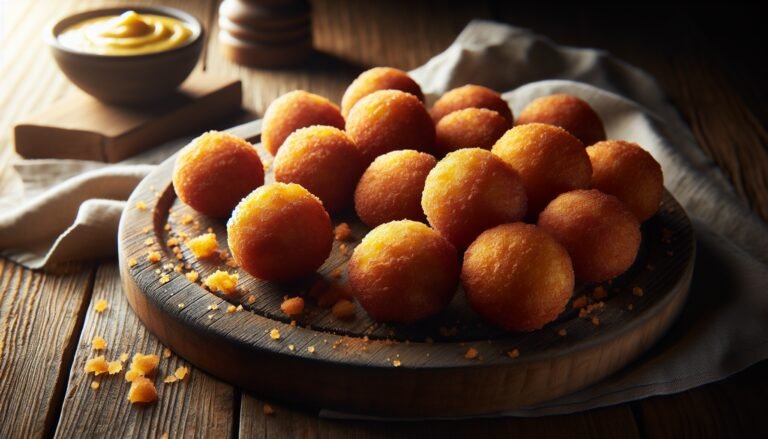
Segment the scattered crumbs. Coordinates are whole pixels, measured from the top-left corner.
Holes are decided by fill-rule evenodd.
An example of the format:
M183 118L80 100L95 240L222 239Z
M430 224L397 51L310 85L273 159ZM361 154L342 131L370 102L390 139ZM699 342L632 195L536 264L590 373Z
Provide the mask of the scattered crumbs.
M311 346L307 346L309 347L307 348L309 353L314 353L315 351L315 347L313 345L309 345Z
M184 214L179 222L183 225L187 225L191 223L192 223L193 219L192 215L188 214Z
M288 348L290 351L294 351L295 350L295 346L293 344L289 344L288 347Z
M519 357L520 355L520 353L518 349L514 349L512 350L507 352L507 356L512 359L515 359Z
M95 390L99 389L100 385L101 384L97 381L92 381L90 385L91 389Z
M606 298L607 297L607 293L604 287L600 286L596 286L592 292L592 297L596 300L602 300Z
M600 325L600 321L598 317L596 316L592 316L591 321L591 322L594 326L598 326Z
M164 274L160 276L159 282L162 286L170 281L170 278L168 274Z
M344 256L347 256L348 254L348 248L346 244L343 243L339 245L339 249L340 253Z
M558 330L557 334L562 337L567 335L567 330L564 328L562 328Z
M129 258L128 265L129 267L133 267L137 265L138 263L138 262L135 258L131 258L130 260Z
M585 307L587 304L587 297L583 295L580 296L573 300L572 307L574 309L579 309Z
M92 341L92 348L95 350L102 350L106 349L106 343L105 339L99 336L95 336Z
M265 403L263 407L263 413L266 415L274 415L275 412L273 407L269 404L267 404Z
M218 270L205 278L202 284L214 292L222 292L228 294L234 293L236 285L239 279L239 275L236 273L231 274L226 271Z
M176 247L179 245L179 241L178 238L169 238L166 243L168 247Z
M305 303L304 299L300 297L293 297L291 298L287 298L281 303L280 308L283 313L289 316L298 316L304 311Z
M145 202L143 201L137 201L136 206L137 209L143 211L147 209L147 206Z
M122 362L128 361L127 360L129 356L128 353L125 352L120 354L119 359Z
M151 375L157 367L160 361L159 355L149 354L145 355L141 353L136 353L133 357L128 371L134 371L143 376Z
M632 294L638 297L642 297L644 294L644 292L642 288L638 286L636 286L632 288Z
M396 367L400 367L402 363L401 362L400 360L396 359L392 361L393 366Z
M291 320L289 324L292 327L296 327L297 325L297 324L296 320ZM311 330L311 328L308 324L306 328Z
M243 311L244 308L243 307L240 303L238 306L237 304L236 311L239 311L237 312L242 311Z
M337 267L337 268L333 270L330 274L331 277L335 279L340 279L342 276L342 271L341 267Z
M207 318L210 320L212 320L214 316L212 315L214 314L211 314L207 315Z
M163 348L163 354L162 352L163 358L167 359L171 357L171 353L170 349L166 348Z
M177 306L178 308L183 309L185 306L185 304L183 303L178 303Z
M466 352L464 356L467 359L475 359L478 357L479 353L474 347L469 347Z
M339 319L352 319L355 315L355 304L349 300L345 299L341 299L334 304L331 311L333 316Z
M602 312L605 308L605 303L602 301L600 301L595 303L587 305L579 310L579 318L586 318L590 317L593 313L597 313Z
M349 226L345 221L335 227L334 232L334 236L336 240L341 241L345 241L349 240L352 234Z
M169 434L166 432L164 433L160 436L160 439L169 439Z
M217 310L219 309L219 305L217 303L213 303L213 304L208 305L207 309L210 310Z
M230 314L233 313L234 313L237 311L237 307L233 305L229 304L231 305L228 305L226 312Z
M216 235L213 233L206 233L191 239L186 242L186 246L191 250L195 257L201 259L210 257L218 252L218 243L216 239Z
M178 378L177 377L173 375L168 375L170 376L165 377L163 381L163 383L167 384L177 382L178 380Z
M147 260L150 262L155 263L160 261L162 257L160 252L156 251L152 251L154 252L148 252L147 255Z
M128 400L132 403L150 403L157 400L157 391L153 383L148 379L142 376L140 376L133 380L128 393Z
M171 229L171 225L168 223L167 222L164 226L164 230L166 231L170 231Z
M143 376L140 372L136 370L130 369L125 374L125 380L129 382L130 382L134 381L137 377Z
M102 373L108 372L108 364L105 359L103 355L90 359L88 359L84 367L84 371L86 374L90 373L94 373L94 375L98 375Z
M122 365L122 361L118 360L117 361L113 361L108 363L108 371L109 375L113 375L118 373L122 371L123 366Z
M177 368L174 373L174 376L179 380L183 380L187 375L189 371L190 370L186 367L181 367Z
M270 336L273 340L277 340L280 339L280 333L278 329L276 328L274 328L270 330Z
M247 299L247 303L250 305L254 304L256 301L256 299L254 295L249 295Z
M156 269L153 271L157 274L160 274L162 271L160 269Z
M147 238L144 242L145 246L152 246L155 242L153 238Z
M94 306L94 308L96 312L101 313L105 311L109 306L108 302L104 299L101 299L97 300Z
M189 281L193 283L197 281L199 278L199 273L194 270L193 270L186 273L185 276L187 279Z
M627 310L629 311L633 311L634 307L631 303L627 305Z

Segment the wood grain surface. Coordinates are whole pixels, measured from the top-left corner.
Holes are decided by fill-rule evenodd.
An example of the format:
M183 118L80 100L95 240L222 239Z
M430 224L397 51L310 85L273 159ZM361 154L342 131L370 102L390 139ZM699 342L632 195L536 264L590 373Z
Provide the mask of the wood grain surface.
M363 68L374 65L390 65L406 69L416 67L447 46L471 18L488 18L535 30L560 44L602 48L652 74L691 126L699 144L729 177L737 192L768 220L768 195L765 123L768 118L768 91L761 55L768 30L756 5L665 4L663 8L639 4L622 4L587 7L582 3L560 5L478 0L471 2L373 2L317 0L313 2L314 42L321 51L305 68L279 71L245 69L223 60L213 32L199 68L222 74L234 73L244 81L244 104L259 115L274 97L298 87L339 100L346 84ZM378 437L396 435L415 437L481 435L527 437L557 436L610 437L768 437L768 424L761 415L768 400L766 381L768 362L764 361L731 378L676 395L662 396L578 414L537 419L504 419L451 422L393 423L327 421L305 408L276 406L275 415L263 416L261 400L235 390L231 412L208 406L222 417L232 417L235 433L245 437L284 437L288 435ZM74 349L61 351L61 336L77 343L87 307L92 287L92 273L59 277L34 273L4 261L0 281L0 325L0 370L26 379L1 379L0 406L8 415L0 418L0 437L51 436L62 406ZM122 2L118 0L64 0L51 2L35 1L0 1L0 171L0 192L14 185L14 177L7 169L14 156L10 141L10 126L16 121L75 91L50 59L39 32L54 16ZM186 9L214 29L216 1L135 0L131 4L165 4ZM47 331L48 326L68 310L70 335ZM104 413L103 405L91 404L80 407L82 412ZM128 329L138 337L150 337L142 325ZM25 373L42 358L48 370ZM26 312L7 304L20 300L17 295L25 297ZM170 431L181 429L176 418ZM188 410L183 400L177 411ZM44 352L36 347L52 346ZM202 431L189 436L205 436Z

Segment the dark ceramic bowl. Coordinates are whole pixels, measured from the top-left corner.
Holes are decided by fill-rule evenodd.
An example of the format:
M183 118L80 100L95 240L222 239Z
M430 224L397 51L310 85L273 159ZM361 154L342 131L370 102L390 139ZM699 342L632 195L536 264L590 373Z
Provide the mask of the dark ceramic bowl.
M56 61L62 71L74 84L87 93L104 102L115 104L138 104L161 99L173 93L189 75L197 63L203 47L204 39L204 30L202 24L193 16L178 9L167 7L119 7L93 10L75 14L58 21L47 30L45 37ZM58 39L59 34L72 25L91 18L121 14L128 10L133 10L140 14L150 14L167 16L180 20L189 26L192 31L192 37L182 46L161 52L138 55L101 55L82 52L63 46Z

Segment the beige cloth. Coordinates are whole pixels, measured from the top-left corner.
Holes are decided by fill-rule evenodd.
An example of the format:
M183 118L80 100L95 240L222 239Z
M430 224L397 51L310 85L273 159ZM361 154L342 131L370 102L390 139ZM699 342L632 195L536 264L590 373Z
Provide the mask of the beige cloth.
M542 405L493 415L534 416L578 411L651 396L678 392L726 377L768 357L768 228L734 192L715 164L705 156L654 80L642 72L597 50L560 47L526 30L489 22L475 21L468 25L451 47L411 73L431 100L454 86L473 83L510 91L504 94L516 114L535 97L560 92L574 94L591 102L606 124L609 137L636 141L650 151L662 165L666 185L693 219L697 238L697 259L691 293L679 319L658 345L636 362L593 387ZM23 194L16 191L0 200L0 246L8 257L34 268L116 252L115 238L120 209L131 189L152 167L135 163L157 163L186 142L182 141L116 166L72 161L22 161L15 166L28 191ZM349 418L351 414L323 411L323 416Z

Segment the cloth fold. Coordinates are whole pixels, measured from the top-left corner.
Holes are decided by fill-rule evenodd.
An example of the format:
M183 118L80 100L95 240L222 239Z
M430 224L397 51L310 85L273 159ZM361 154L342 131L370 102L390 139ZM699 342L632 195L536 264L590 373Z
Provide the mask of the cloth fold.
M562 47L528 30L486 21L472 21L450 47L410 73L431 101L453 87L473 83L500 90L517 115L531 99L553 93L569 93L589 101L606 124L608 137L635 141L647 149L662 165L666 186L692 218L697 238L697 258L691 291L680 317L663 339L640 359L605 380L579 392L538 405L489 416L536 416L567 413L663 394L682 391L726 377L768 357L768 227L734 191L721 171L703 151L651 76L599 50ZM157 163L187 142L183 140L116 165L71 161L22 161L15 165L26 193L11 193L0 200L0 248L5 256L33 268L48 267L55 263L116 253L116 227L123 204L130 191L153 167L144 163ZM342 418L361 418L344 412L322 411L323 416Z

